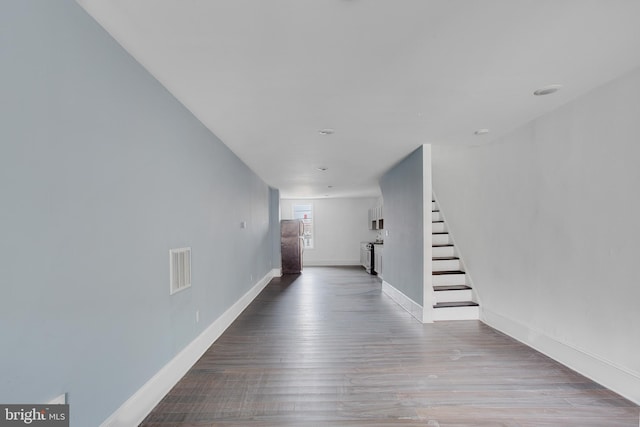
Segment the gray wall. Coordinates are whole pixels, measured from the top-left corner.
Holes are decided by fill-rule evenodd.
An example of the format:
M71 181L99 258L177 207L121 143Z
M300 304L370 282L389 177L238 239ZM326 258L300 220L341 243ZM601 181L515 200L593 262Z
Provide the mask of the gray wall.
M280 194L278 189L270 188L270 220L271 246L272 244L271 253L272 258L271 261L272 268L280 269L281 267L280 222Z
M452 149L433 146L433 175L435 192L480 298L485 319L492 324L520 334L519 338L535 346L545 346L565 363L640 402L640 312L638 305L640 294L636 270L640 235L640 180L638 132L637 126L640 115L640 70L636 70L516 130L510 134L483 146Z
M384 202L384 226L389 235L384 237L384 280L421 306L423 305L424 267L424 243L423 236L424 230L423 207L423 147L420 147L394 167L381 178L380 185Z
M68 391L73 426L94 426L100 424L144 383L274 267L270 212L276 212L269 188L120 47L73 0L5 0L0 3L0 267L3 294L0 300L0 403L41 403ZM193 252L193 288L169 297L168 249L191 245ZM200 323L195 322L195 310L200 310Z

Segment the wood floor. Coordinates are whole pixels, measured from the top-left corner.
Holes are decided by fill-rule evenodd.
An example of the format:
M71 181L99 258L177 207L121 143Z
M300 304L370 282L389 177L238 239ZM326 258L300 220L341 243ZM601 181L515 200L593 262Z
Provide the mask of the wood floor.
M259 296L150 414L140 426L222 427L399 426L634 426L640 426L640 409L627 400L478 321L456 321L422 325L383 294L378 279L359 268L318 268L305 268L303 274L274 279Z

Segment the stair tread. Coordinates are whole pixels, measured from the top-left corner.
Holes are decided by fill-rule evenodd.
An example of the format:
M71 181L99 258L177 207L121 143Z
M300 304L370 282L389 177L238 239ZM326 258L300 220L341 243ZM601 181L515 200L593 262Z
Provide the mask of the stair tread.
M460 270L448 270L444 271L432 271L432 275L436 275L455 274L465 274L465 272Z
M434 261L438 261L455 260L459 260L459 258L454 256L450 256L438 257L436 256L431 258Z
M432 221L432 223L444 223L444 221L440 220L438 221Z
M465 285L440 285L438 286L433 286L434 291L446 291L465 290L469 290L473 289L469 286Z
M452 247L455 245L451 244L444 244L440 245L436 244L437 245L432 245L432 247Z
M431 234L436 235L445 235L450 233L447 232L434 232Z
M441 302L434 305L433 304L433 308L444 308L465 307L475 307L479 306L479 304L475 302L471 301L463 301L459 302Z

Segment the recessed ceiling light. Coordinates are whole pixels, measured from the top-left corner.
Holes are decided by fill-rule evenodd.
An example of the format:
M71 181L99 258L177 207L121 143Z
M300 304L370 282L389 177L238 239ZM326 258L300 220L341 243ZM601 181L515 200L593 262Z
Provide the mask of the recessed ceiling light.
M484 129L479 129L475 131L474 130L474 135L484 135L489 133L490 131L489 129L483 128Z
M328 167L317 167L316 169L319 171L323 171L323 172L328 170Z
M536 96L540 96L552 94L556 92L563 87L562 86L558 84L554 84L552 85L545 86L536 90L533 94Z
M327 128L319 130L319 134L322 135L330 135L334 133L335 132L334 129Z

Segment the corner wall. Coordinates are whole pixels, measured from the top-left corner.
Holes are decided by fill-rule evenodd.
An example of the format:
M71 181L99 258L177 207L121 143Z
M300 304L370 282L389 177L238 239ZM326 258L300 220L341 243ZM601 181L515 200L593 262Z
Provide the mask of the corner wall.
M425 145L417 149L386 173L380 180L380 185L384 202L385 238L384 259L384 277L383 290L421 322L432 322L431 308L432 304L431 291L431 263L424 260L431 260L431 146Z
M269 206L270 212L270 229L271 251L271 268L277 270L278 274L281 275L281 251L280 238L281 240L280 231L280 194L278 189L270 188L269 190L270 202Z
M71 426L98 426L215 322L275 269L270 223L270 190L264 183L113 40L83 9L71 0L8 0L0 2L0 94L0 266L3 294L0 300L0 403L45 403L65 392L71 406ZM192 247L192 288L169 296L169 248Z
M640 403L640 311L637 306L640 296L636 270L640 229L640 200L637 195L640 187L640 148L636 127L640 116L640 70L636 70L518 129L505 137L479 147L455 148L433 147L434 171L434 188L469 270L473 273L474 286L482 300L483 320L631 399Z

